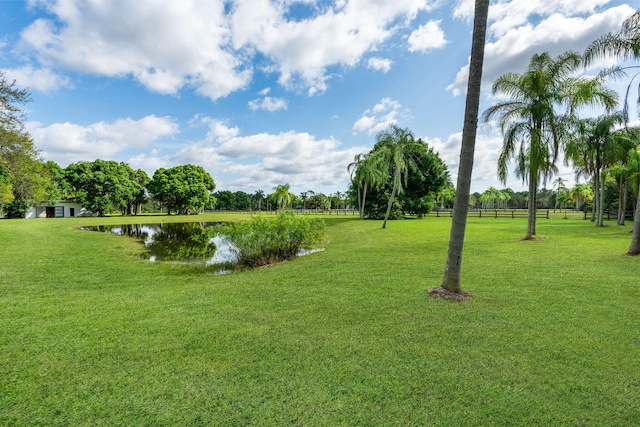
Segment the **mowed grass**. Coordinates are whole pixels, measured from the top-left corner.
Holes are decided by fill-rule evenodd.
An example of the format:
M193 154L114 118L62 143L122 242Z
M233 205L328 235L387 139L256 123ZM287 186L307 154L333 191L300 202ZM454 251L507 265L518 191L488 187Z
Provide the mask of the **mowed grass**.
M392 221L384 231L380 223L347 217L326 217L330 242L325 251L267 268L216 276L209 268L144 261L140 244L124 237L72 229L78 225L168 220L164 217L142 218L0 220L0 426L239 426L244 425L361 426L637 426L640 419L640 258L624 256L630 241L629 226L597 228L587 220L538 220L539 241L521 241L527 219L469 218L463 268L463 287L474 299L460 303L429 298L425 290L440 284L446 256L450 218ZM207 215L196 217L170 217L170 221L214 221L244 217Z

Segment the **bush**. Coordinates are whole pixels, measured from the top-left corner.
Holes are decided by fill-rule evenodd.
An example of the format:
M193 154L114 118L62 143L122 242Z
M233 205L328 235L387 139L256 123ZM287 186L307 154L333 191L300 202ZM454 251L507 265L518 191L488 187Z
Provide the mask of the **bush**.
M322 242L326 234L326 225L322 219L296 216L291 213L282 213L275 219L271 220L264 217L255 217L248 221L233 223L222 226L220 231L232 244L238 259L238 265L245 267L254 267L266 265L291 259L296 257L300 249Z

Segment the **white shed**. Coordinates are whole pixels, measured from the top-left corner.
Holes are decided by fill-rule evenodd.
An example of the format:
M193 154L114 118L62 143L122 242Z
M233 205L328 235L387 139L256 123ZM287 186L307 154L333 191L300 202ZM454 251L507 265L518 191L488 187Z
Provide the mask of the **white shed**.
M67 201L59 201L54 205L50 205L47 203L41 203L35 206L31 207L27 210L25 218L56 218L71 217L92 216L93 214L84 208L79 203Z

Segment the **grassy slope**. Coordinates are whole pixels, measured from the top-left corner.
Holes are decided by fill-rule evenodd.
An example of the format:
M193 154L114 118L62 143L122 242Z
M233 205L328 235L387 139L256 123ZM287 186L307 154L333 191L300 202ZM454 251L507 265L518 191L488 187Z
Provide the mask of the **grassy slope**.
M329 221L330 244L328 250L266 269L217 276L203 268L140 261L140 246L124 237L72 230L73 224L122 223L122 218L0 221L0 425L150 425L527 425L633 426L640 417L640 329L640 287L638 277L640 259L623 256L629 241L628 227L597 228L585 221L539 220L539 232L545 239L533 242L519 241L526 225L522 219L470 219L463 271L463 286L475 299L461 304L427 298L425 288L438 285L444 265L450 219L438 218L393 222L383 231L377 222L332 217Z

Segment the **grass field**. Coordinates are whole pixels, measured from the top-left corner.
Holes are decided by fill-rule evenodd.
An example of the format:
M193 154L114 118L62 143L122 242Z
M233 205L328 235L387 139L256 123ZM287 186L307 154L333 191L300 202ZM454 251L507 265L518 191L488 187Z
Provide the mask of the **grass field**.
M140 222L140 218L0 220L0 426L341 426L634 426L640 424L640 259L624 256L630 241L630 226L597 228L587 220L538 220L539 241L522 242L527 219L469 218L463 270L463 288L475 298L461 303L429 298L424 289L439 285L444 270L450 218L393 221L382 231L380 222L326 216L330 241L326 250L265 269L218 275L204 267L143 261L139 243L116 235L74 230L75 225ZM243 218L208 215L186 220L212 221Z

